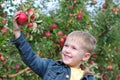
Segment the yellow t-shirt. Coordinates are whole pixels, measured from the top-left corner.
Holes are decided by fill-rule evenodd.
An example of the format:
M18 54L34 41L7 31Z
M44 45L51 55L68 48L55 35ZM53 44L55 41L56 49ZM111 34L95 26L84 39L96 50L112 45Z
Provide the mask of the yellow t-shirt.
M70 80L79 80L83 77L83 73L84 71L80 69L75 68L71 68L71 76Z

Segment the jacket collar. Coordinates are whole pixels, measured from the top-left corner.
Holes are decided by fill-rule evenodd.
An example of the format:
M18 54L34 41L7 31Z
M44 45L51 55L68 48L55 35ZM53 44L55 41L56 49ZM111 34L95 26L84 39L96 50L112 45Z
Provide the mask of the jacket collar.
M80 66L81 70L83 70L84 71L83 76L92 75L93 76L94 75L90 70L87 66L86 68L82 63ZM57 62L59 62L56 64L62 65L60 64L65 65L65 67L69 67L63 63L62 60L58 60Z

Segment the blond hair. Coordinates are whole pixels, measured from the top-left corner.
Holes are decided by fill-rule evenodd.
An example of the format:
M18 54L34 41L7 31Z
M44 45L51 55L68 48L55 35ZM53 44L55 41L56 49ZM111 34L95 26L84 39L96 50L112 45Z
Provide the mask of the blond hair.
M96 41L95 37L93 37L90 33L82 31L74 31L70 33L70 35L69 33L67 37L72 38L78 41L81 45L84 50L90 53L92 53L96 47Z

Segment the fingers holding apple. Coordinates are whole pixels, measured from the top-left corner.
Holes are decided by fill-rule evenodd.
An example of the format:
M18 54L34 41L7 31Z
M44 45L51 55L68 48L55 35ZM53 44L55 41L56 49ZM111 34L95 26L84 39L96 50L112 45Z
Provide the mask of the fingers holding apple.
M22 25L23 26L26 24L28 24L28 28L29 27L35 26L33 24L34 21L36 21L35 12L35 10L31 8L26 11L24 13L22 10L18 11L14 14L13 21L13 29L14 35L18 38L20 35Z
M17 38L20 36L21 30L20 31L21 26L25 25L27 22L28 18L26 14L22 11L19 11L15 13L13 19L13 31L16 39Z
M20 12L21 11L17 12L16 12L13 17L13 27L18 27L21 26L17 23L16 19L17 21L18 15Z

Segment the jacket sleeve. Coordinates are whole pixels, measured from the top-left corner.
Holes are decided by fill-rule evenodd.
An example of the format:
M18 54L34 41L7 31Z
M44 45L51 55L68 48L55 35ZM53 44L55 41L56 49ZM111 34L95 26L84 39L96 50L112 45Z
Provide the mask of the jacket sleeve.
M23 32L20 37L17 39L10 42L10 43L15 44L16 47L19 51L19 53L24 63L28 66L37 74L41 77L43 77L45 72L46 72L46 70L51 60L49 60L42 58L38 57L33 51L31 47L27 41L26 40L23 34Z

